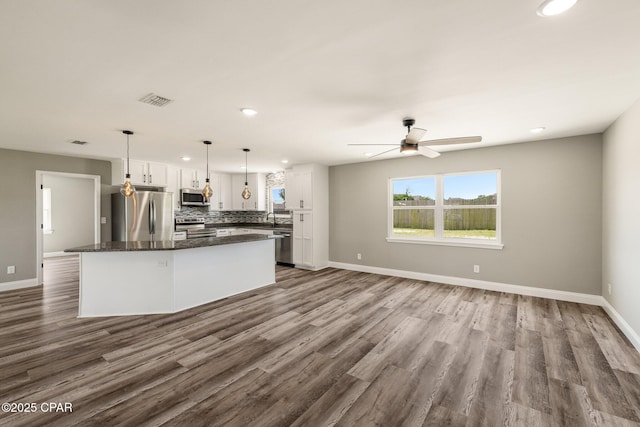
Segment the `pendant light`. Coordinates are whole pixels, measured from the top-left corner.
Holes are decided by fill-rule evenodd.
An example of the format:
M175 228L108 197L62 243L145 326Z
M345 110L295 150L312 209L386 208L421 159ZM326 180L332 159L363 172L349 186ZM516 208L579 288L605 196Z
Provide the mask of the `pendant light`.
M209 168L208 158L209 146L213 143L210 141L203 141L203 142L206 146L207 151L206 176L205 185L202 191L202 194L205 200L205 202L208 202L213 194L213 191L210 185Z
M247 172L248 174L247 161L247 153L251 150L247 148L242 149L245 153L245 186L242 192L242 197L244 200L248 200L251 196L251 192L249 190L248 185Z
M124 130L121 132L127 136L127 167L126 171L125 180L121 187L120 192L123 196L127 197L131 197L135 194L136 190L130 179L129 158L129 136L135 133L129 130L128 130Z

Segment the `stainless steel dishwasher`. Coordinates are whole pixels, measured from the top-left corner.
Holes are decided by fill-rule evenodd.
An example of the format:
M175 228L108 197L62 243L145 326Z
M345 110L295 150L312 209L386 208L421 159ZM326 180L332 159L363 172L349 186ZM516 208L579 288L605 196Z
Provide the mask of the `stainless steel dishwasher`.
M275 259L278 264L293 265L292 252L292 241L291 232L287 231L274 231L273 235L282 236L281 238L275 238Z

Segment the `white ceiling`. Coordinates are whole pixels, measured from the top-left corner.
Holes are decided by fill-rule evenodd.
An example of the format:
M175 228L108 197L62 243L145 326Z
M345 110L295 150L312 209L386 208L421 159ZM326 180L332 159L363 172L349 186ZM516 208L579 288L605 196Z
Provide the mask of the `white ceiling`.
M214 0L159 1L155 0L3 0L0 4L0 147L96 158L113 158L125 156L124 128L136 131L131 140L131 157L183 166L180 156L191 155L190 167L205 166L204 139L212 139L210 163L215 169L238 173L244 158L241 147L250 147L249 170L272 171L283 167L282 158L294 163L318 162L330 165L366 161L362 153L376 148L348 147L348 143L396 143L406 135L400 119L412 115L418 127L428 128L427 139L481 134L485 140L474 147L601 132L640 97L640 0L582 0L565 15L541 19L535 12L542 0L393 0L306 1ZM151 92L174 100L162 108L140 103L137 99ZM254 107L260 113L251 119L238 112L241 107ZM528 130L539 125L548 128L542 135L533 135ZM84 147L71 144L72 140L89 141Z

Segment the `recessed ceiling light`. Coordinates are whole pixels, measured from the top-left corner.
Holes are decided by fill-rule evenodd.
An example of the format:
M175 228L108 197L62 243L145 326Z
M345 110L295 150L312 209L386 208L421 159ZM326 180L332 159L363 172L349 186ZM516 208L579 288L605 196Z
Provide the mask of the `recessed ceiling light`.
M255 116L257 113L257 111L253 109L249 108L243 108L242 107L241 112L247 116Z
M537 14L542 17L546 17L553 16L560 14L568 10L576 4L578 0L546 0L537 8Z
M280 161L282 162L280 163L287 164L289 161L285 159L284 159Z
M547 128L543 127L538 127L530 129L530 132L535 134L536 133L540 133L542 132Z
M192 159L188 156L183 156L180 158L184 161L189 161Z

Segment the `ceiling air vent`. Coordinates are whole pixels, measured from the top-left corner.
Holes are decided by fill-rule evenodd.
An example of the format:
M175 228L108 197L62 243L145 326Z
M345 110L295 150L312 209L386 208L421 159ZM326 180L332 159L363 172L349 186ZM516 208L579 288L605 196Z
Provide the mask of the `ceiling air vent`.
M165 106L166 105L171 102L173 101L167 98L163 97L162 97L153 93L150 93L146 95L139 99L140 102L146 103L154 106L161 107Z
M84 145L88 143L87 141L86 141L75 140L70 142L73 144L80 145Z

